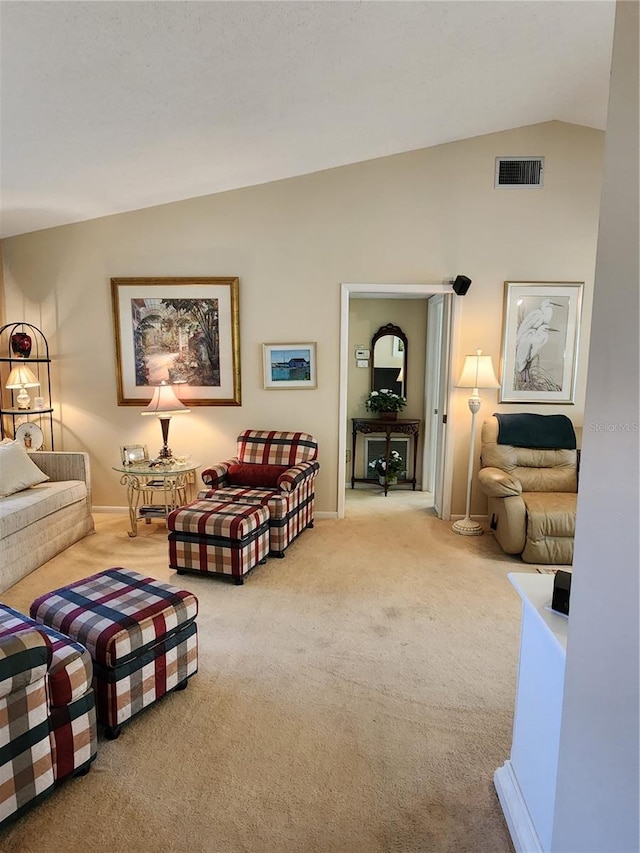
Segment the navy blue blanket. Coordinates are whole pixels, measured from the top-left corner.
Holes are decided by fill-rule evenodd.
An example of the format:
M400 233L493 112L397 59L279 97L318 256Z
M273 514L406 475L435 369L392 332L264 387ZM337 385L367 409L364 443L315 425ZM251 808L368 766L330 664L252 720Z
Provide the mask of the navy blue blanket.
M576 449L576 437L572 423L569 418L564 415L544 415L524 413L506 414L493 413L498 420L499 426L497 443L520 447L528 447L546 449Z

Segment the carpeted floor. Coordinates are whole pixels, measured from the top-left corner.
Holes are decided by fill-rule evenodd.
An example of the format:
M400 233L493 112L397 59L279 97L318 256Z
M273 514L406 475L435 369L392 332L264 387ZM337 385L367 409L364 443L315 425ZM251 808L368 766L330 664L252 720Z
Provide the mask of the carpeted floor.
M96 515L97 532L66 551L3 594L4 602L25 612L36 595L110 566L125 566L191 590L199 597L200 668L186 691L172 694L128 723L116 742L99 737L99 754L88 777L70 780L0 835L0 848L7 853L344 853L500 853L513 850L491 779L509 754L518 653L520 600L506 578L508 571L536 571L503 554L491 536L460 537L431 515L421 494L397 490L384 498L377 489L349 492L345 521L320 520L291 546L284 560L270 560L255 570L242 587L205 577L177 576L167 568L166 532L161 522L141 526L138 539L128 539L125 515Z

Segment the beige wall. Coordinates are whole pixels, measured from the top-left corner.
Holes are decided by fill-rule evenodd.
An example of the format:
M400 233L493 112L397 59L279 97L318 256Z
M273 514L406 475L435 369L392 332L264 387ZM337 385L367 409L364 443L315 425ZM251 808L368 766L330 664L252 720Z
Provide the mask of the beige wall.
M360 368L356 367L355 348L361 345L371 349L371 338L380 327L391 323L399 327L406 333L408 340L407 357L407 406L400 417L423 419L424 415L425 363L427 316L427 299L364 299L358 298L350 300L349 323L349 353L347 409L348 415L347 432L351 434L351 417L371 417L364 404L370 390L371 376L370 368ZM358 443L356 462L356 476L363 476L364 442L360 439ZM421 467L420 463L422 436L418 456L417 479L421 483ZM351 466L349 461L347 465L348 483L351 476ZM351 440L347 445L351 453Z
M232 452L236 435L244 427L298 429L313 432L320 442L322 468L316 493L318 511L334 512L337 504L340 282L435 282L465 273L474 283L459 305L459 349L454 355L453 373L456 377L465 353L479 348L499 358L504 280L585 280L586 290L577 405L567 413L582 421L603 143L602 132L554 122L462 141L268 184L24 235L3 241L7 320L26 320L43 328L51 343L59 447L87 449L92 456L96 505L123 505L124 493L112 468L122 443L147 443L152 450L159 446L159 425L116 403L115 360L109 286L111 276L239 276L243 399L242 408L202 407L171 424L171 444L175 452L188 450L203 463L212 463ZM266 391L262 389L261 342L318 341L318 390ZM494 158L498 155L545 155L545 187L541 190L493 190ZM453 512L463 512L469 416L464 392L455 391L448 433L455 446ZM495 410L496 394L486 392L484 414ZM475 495L474 510L484 510L483 496Z

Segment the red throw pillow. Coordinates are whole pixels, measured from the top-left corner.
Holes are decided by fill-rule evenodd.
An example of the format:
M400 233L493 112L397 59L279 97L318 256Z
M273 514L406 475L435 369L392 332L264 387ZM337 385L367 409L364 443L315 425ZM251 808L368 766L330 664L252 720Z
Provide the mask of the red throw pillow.
M227 477L229 485L242 486L265 487L276 488L279 476L288 470L288 466L249 463L243 464L233 464L228 468Z

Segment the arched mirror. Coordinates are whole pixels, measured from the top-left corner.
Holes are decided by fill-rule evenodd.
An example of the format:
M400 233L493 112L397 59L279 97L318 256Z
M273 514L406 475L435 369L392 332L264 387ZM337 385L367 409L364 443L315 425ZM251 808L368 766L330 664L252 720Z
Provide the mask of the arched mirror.
M388 324L378 329L372 338L371 345L372 354L371 365L371 390L389 389L406 398L407 360L408 339L406 335L401 328L392 324Z

